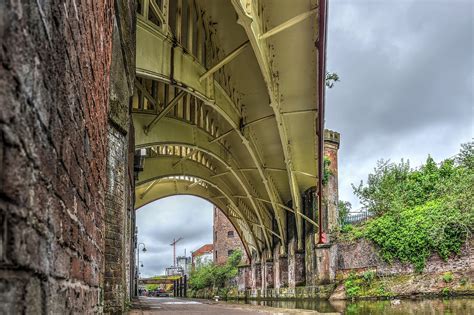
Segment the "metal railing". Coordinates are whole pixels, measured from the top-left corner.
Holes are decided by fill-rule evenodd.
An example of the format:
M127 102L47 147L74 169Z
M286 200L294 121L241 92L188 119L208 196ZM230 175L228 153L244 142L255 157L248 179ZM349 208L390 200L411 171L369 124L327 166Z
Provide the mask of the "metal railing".
M373 216L369 211L361 209L363 210L355 212L350 212L346 218L344 220L344 224L357 224L362 223L366 221L371 217Z

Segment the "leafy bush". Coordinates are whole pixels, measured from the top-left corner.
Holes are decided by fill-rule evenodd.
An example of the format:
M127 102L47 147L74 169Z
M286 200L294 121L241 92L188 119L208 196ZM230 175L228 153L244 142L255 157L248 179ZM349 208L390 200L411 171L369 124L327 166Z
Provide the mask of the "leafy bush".
M353 298L359 296L360 286L357 285L354 280L346 280L346 281L344 284L346 291L347 296Z
M453 274L450 272L446 272L442 275L444 276L442 277L444 282L447 283L452 282L453 278Z
M367 271L363 273L362 276L365 281L369 283L375 278L375 272L373 271Z
M360 198L362 204L377 216L369 221L359 232L380 246L383 259L390 261L397 258L402 262L411 262L419 272L423 269L427 258L434 252L438 253L441 258L446 259L453 253L459 253L462 245L471 234L474 229L474 212L473 208L474 200L474 155L473 142L462 146L461 152L456 160L450 159L443 161L439 167L430 156L422 167L414 170L409 167L409 163L402 160L400 164L379 161L374 174L370 174L366 185L361 184L357 187L353 186L355 194Z
M226 264L222 265L209 264L202 266L198 269L191 272L190 276L189 285L191 289L197 290L207 288L221 288L225 287L226 282L233 278L237 275L238 271L237 267L242 259L242 252L236 249L232 254L227 260Z

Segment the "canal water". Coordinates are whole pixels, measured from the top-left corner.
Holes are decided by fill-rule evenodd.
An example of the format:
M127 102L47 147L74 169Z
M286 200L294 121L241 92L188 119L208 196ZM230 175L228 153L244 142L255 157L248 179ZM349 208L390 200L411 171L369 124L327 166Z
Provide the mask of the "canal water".
M316 310L322 313L327 312L338 312L343 314L352 315L360 314L365 315L380 314L387 315L426 314L435 315L474 315L474 298L451 298L447 299L417 299L413 300L407 299L398 300L360 301L355 302L341 301L311 300L285 301L278 300L258 301L240 301L231 303L242 303L256 305L261 305L284 308Z

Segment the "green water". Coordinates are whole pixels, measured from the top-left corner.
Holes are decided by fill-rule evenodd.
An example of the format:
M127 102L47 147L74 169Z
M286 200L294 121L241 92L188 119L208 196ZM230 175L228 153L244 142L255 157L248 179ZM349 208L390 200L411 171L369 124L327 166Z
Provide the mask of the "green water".
M343 314L352 315L360 314L367 315L375 314L394 315L416 314L469 315L474 315L474 298L454 298L450 299L432 299L400 300L393 301L389 300L377 301L359 301L355 302L339 301L330 302L325 300L309 300L287 301L276 300L262 301L254 301L240 302L242 303L294 309L303 309L316 310L322 313L327 312L338 312Z

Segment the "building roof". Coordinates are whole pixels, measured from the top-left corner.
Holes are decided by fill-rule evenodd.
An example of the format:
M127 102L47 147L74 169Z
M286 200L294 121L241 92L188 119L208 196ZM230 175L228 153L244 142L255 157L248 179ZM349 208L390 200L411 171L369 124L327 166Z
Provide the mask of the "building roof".
M198 249L192 253L193 258L196 257L200 256L202 255L213 251L213 244L205 244Z

